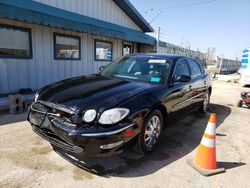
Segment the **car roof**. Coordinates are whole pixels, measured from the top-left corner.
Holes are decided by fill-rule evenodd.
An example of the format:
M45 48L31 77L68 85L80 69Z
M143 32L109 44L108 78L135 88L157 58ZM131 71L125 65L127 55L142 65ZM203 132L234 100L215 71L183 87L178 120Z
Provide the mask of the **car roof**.
M147 57L156 58L171 59L175 61L176 61L181 58L191 58L186 56L174 54L169 54L153 53L141 53L139 54L132 54L128 56L133 57L133 56L140 57Z

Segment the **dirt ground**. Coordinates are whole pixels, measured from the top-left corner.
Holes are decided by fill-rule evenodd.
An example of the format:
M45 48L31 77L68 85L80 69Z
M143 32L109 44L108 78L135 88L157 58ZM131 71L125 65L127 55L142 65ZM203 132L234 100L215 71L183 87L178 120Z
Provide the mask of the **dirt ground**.
M191 115L175 125L166 129L161 143L155 152L147 156L141 156L131 149L118 156L107 158L88 158L71 156L62 151L54 151L48 142L37 136L32 130L25 118L25 114L15 115L11 115L5 114L0 116L0 187L107 187L238 187L245 188L250 187L250 109L235 107L236 100L239 98L240 91L246 90L250 90L250 88L243 88L238 84L215 81L211 101L211 112L217 113L217 155L218 165L227 168L225 173L209 177L203 177L186 163L186 159L193 158L207 124L208 117L200 117L194 114Z

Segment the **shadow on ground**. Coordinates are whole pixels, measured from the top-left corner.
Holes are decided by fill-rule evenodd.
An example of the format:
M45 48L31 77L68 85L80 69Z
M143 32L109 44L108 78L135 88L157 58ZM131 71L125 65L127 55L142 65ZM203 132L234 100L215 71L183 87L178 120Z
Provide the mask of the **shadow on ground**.
M244 85L245 88L250 88L250 84L246 84L248 85Z
M246 165L246 163L240 162L217 162L218 167L222 167L226 169L227 170L238 167L245 165Z
M144 156L138 153L133 149L129 149L123 153L117 156L106 158L80 157L67 153L64 151L56 149L55 151L62 157L70 162L76 166L82 169L97 175L105 177L138 177L148 175L153 173L164 167L169 164L183 157L193 151L199 144L208 121L208 116L197 116L196 114L192 114L187 117L181 121L176 123L165 130L164 135L159 145L154 152L148 155ZM215 104L211 104L211 108L210 111L217 114L217 127L221 125L226 118L230 115L231 111L230 107ZM221 164L229 167L236 166L236 164L232 163L225 163ZM222 133L218 133L218 136L228 136Z

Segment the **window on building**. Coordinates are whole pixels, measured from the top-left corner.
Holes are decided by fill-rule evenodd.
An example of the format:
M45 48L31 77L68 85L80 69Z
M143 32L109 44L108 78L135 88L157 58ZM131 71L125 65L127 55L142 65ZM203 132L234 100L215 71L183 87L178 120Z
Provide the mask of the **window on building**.
M54 34L54 58L60 60L80 60L80 37L76 36L60 34Z
M128 55L132 53L132 46L127 44L124 44L123 47L123 53L124 57L126 55Z
M102 61L112 61L112 43L110 42L100 41L96 40L95 43L95 60Z
M194 78L202 74L202 72L200 66L199 67L198 63L191 59L188 59L188 62L190 66L192 74L192 78Z
M25 59L32 58L32 54L31 35L31 30L29 29L13 26L4 25L0 25L0 58L21 58Z

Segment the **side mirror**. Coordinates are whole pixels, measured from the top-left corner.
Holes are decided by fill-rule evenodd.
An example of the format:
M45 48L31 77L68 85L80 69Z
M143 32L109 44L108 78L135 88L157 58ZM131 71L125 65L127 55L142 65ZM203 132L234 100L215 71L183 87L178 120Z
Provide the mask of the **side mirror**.
M100 66L99 69L99 71L101 71L107 66Z
M183 75L181 75L177 77L174 81L174 83L179 82L190 82L191 81L191 77L189 76Z

